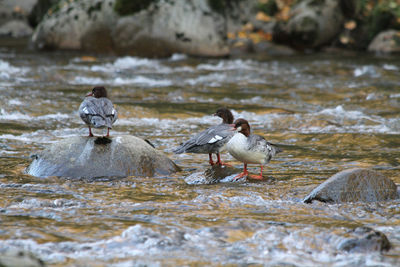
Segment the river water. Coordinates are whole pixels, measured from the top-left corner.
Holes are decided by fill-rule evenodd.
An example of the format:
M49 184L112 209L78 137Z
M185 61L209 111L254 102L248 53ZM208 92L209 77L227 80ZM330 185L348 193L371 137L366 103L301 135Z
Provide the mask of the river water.
M3 46L0 54L0 248L21 248L32 252L51 266L222 266L395 266L400 264L400 200L377 203L325 204L319 203L303 204L302 199L315 187L336 172L355 167L367 167L380 171L400 185L400 57L377 57L370 55L306 55L283 58L249 59L201 59L178 55L162 60L128 57L95 56L64 52L38 53ZM108 87L110 98L118 108L119 118L111 132L112 135L132 134L147 139L182 167L182 171L169 177L87 180L55 177L36 178L24 173L31 160L30 155L43 149L51 143L74 135L87 135L87 128L76 113L85 94L96 84ZM202 172L208 168L208 155L192 154L173 155L172 149L195 133L220 122L212 114L221 105L232 109L235 117L248 119L254 132L281 146L284 152L277 155L265 168L263 181L249 181L225 182L205 185L188 183L186 178L195 172ZM338 245L350 230L358 226L369 226L384 233L394 246L389 252L351 253L340 251ZM225 153L221 156L240 171L242 164ZM256 174L259 166L250 165L250 172Z

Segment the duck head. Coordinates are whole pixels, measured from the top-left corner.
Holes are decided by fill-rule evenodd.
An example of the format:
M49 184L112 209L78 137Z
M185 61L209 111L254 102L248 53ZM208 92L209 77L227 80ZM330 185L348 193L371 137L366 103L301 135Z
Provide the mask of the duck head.
M237 119L234 123L234 128L236 131L241 133L247 137L250 135L250 126L247 120L243 119L239 118L241 119Z
M220 108L212 115L217 116L223 119L223 123L230 124L232 124L234 119L234 118L230 110L226 108Z
M85 96L92 96L96 98L107 97L107 92L105 88L106 87L101 86L95 87L94 87L90 93Z

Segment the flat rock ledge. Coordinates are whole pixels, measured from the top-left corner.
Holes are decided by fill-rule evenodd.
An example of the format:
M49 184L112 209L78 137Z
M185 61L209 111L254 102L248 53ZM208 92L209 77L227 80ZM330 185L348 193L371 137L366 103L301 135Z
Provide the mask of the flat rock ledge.
M105 140L97 137L84 137L78 136L64 139L51 145L39 154L33 156L34 160L26 170L28 174L38 177L58 176L58 177L81 178L120 177L135 176L148 177L168 175L181 170L176 164L161 152L155 149L145 141L137 137L125 135L121 136L112 137L106 142L101 142Z
M398 198L397 188L394 182L377 171L361 168L357 168L353 169L345 170L334 175L314 189L309 195L304 198L303 203L310 203L315 200L330 203L355 202L371 202L391 200Z

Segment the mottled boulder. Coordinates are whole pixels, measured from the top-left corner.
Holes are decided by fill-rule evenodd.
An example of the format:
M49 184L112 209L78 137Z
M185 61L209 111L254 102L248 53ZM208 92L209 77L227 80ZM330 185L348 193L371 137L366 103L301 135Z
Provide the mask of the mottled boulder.
M400 53L400 31L394 30L388 30L378 34L372 41L369 45L368 47L368 51L372 52L385 54L394 53Z
M228 54L229 50L225 41L226 32L224 17L210 8L207 0L192 0L188 1L160 1L151 5L146 9L134 14L120 18L113 32L113 38L116 50L136 55L147 56L169 56L173 53L183 53L192 55L211 56L224 56Z
M26 251L14 249L9 249L1 250L0 248L0 266L3 267L14 267L18 266L31 267L42 267L46 266L43 261L31 253Z
M274 33L274 40L281 42L288 43L295 47L304 48L316 48L328 43L338 35L341 29L345 18L339 1L335 0L316 1L314 0L305 0L303 1L299 1L292 9L290 13L290 18L287 23L281 23L276 26Z
M371 228L367 227L357 227L347 233L347 236L342 239L337 246L337 250L343 250L348 252L357 253L363 253L376 251L380 252L384 251L388 251L391 247L391 245L387 237L382 233Z
M25 22L21 20L12 20L0 26L0 36L8 36L16 38L22 37L26 37L31 35L33 31L31 27Z
M310 203L315 200L332 203L351 202L371 202L389 200L398 198L397 188L394 182L380 173L373 170L360 168L356 168L339 172L331 177L316 188L307 196L302 200L306 203Z
M43 19L36 28L31 39L32 46L39 49L60 49L85 50L95 52L109 52L113 51L113 41L111 38L112 27L117 24L117 15L113 10L114 0L99 1L97 0L81 0L77 1L61 1L46 14Z
M28 23L28 16L37 0L0 0L0 37L5 35L12 37L24 37L28 36L32 34L33 30Z
M176 53L182 53L199 56L223 56L228 55L229 49L226 43L227 23L224 15L212 9L208 0L188 0L170 1L166 0L152 1L146 1L146 5L131 1L107 0L103 1L97 0L85 0L67 1L63 0L56 7L51 9L36 28L31 40L33 47L40 49L68 49L115 53L149 57L166 57Z
M12 20L18 19L19 20L26 20L37 0L1 0L0 3L0 25Z
M77 178L115 177L138 176L148 176L167 175L179 170L178 166L161 152L155 149L142 139L132 136L117 136L111 138L111 143L102 143L103 139L94 137L81 137L77 136L61 140L51 145L39 154L35 156L33 161L27 169L27 173L34 176L39 177L55 176Z

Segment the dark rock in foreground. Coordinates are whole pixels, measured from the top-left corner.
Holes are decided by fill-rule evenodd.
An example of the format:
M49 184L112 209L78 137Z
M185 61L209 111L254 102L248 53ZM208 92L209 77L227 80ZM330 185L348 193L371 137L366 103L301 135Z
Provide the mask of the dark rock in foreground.
M132 136L122 136L112 137L110 142L101 142L104 138L86 137L82 137L79 136L65 139L53 144L38 155L27 169L28 174L39 177L56 176L78 178L115 177L138 176L146 176L150 177L158 175L167 175L178 171L179 167L171 160L162 153L152 147L142 139Z
M398 198L397 188L394 182L380 173L369 169L356 168L339 172L324 182L312 191L303 201L306 203L310 203L315 200L323 202L337 203L346 202L371 202L389 200Z
M349 232L347 237L339 243L337 247L339 250L343 250L349 252L363 253L367 252L378 251L387 251L392 247L387 237L383 233L374 230L368 227L357 227Z

